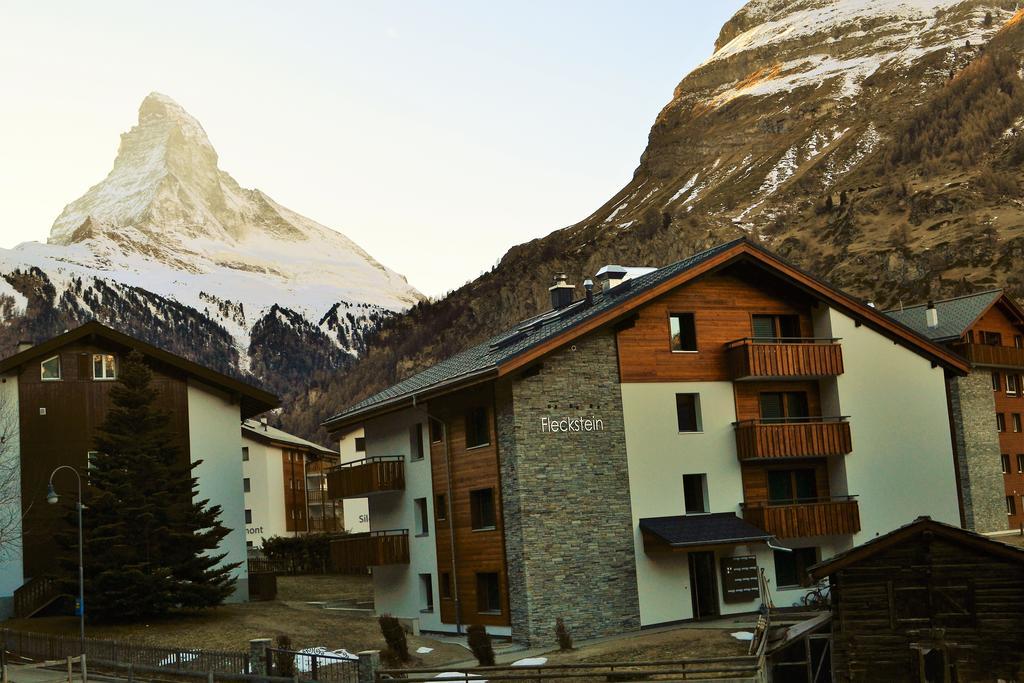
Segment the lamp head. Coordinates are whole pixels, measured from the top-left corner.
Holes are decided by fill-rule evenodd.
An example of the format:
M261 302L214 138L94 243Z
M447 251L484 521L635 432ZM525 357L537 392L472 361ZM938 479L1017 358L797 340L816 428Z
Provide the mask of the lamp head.
M51 482L48 486L48 490L47 494L46 499L49 504L55 504L58 502L59 498Z

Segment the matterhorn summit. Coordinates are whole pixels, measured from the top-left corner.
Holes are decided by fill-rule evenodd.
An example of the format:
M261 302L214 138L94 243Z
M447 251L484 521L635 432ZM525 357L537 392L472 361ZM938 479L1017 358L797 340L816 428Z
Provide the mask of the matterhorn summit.
M7 325L1 343L12 344L14 334L44 336L83 319L96 318L139 332L143 329L152 340L201 357L206 351L195 344L222 348L217 360L243 371L268 371L254 338L270 335L304 356L304 370L326 370L334 362L359 352L362 336L388 314L408 308L423 298L401 275L385 267L344 235L282 206L258 189L244 189L218 165L218 155L201 124L169 96L152 92L140 105L137 124L122 136L113 167L107 177L65 207L54 222L46 244L30 242L0 253L0 321L22 318L20 325ZM206 330L181 340L182 326ZM302 351L302 342L334 348ZM302 337L301 343L285 341L290 334ZM310 362L319 355L323 363Z

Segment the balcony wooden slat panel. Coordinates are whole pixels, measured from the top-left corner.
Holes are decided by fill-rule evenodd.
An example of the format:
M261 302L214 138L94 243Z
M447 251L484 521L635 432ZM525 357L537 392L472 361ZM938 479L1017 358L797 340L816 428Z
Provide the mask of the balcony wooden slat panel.
M973 364L977 365L999 367L1024 370L1024 349L1007 346L996 346L968 343L957 343L952 345L953 349L962 355Z
M344 572L361 570L367 567L409 563L409 549L408 530L390 530L356 534L332 541L330 547L331 562L335 570Z
M745 339L734 341L727 345L728 362L732 379L782 377L820 377L841 375L844 370L841 345L835 340L810 340L787 342L774 342Z
M371 458L341 465L331 469L327 474L328 496L332 499L357 498L384 492L405 490L404 460L399 456Z
M856 500L847 498L784 505L764 504L744 507L743 516L746 521L780 538L793 538L840 534L852 534L860 531L859 507Z
M756 420L740 422L735 428L738 459L743 460L842 455L852 452L852 441L849 423L843 418L817 421L797 422L764 422Z

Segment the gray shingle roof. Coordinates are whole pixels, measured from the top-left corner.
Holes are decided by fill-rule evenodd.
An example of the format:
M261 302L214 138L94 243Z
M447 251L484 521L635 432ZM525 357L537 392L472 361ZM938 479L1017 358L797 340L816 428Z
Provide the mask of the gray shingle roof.
M565 332L680 274L744 241L740 239L719 245L672 264L626 281L606 292L595 291L592 305L587 306L582 299L560 310L550 311L528 319L480 344L455 355L372 396L353 405L344 411L328 419L329 423L376 406L398 400L426 390L441 387L492 370L536 346Z
M1004 294L1001 289L997 289L935 302L939 325L935 328L928 328L926 321L927 304L921 304L901 309L886 311L886 315L932 341L945 341L953 339L959 339L979 316Z
M655 535L669 545L679 547L700 545L723 544L772 539L772 535L738 517L733 513L713 513L707 514L672 516L640 519L639 524L641 530Z
M242 435L262 440L271 440L317 451L322 454L338 455L338 451L325 447L269 425L264 425L257 420L250 419L242 421Z

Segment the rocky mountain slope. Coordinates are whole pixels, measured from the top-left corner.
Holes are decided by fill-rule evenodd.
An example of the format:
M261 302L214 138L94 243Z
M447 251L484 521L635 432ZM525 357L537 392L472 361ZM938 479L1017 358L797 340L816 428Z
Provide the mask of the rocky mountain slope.
M1024 296L1024 280L1017 266L1024 254L1024 204L1020 197L1024 143L1023 23L1014 0L752 0L722 28L714 54L681 81L669 102L657 116L634 177L619 193L581 222L510 250L495 269L436 303L422 303L384 325L372 342L371 352L345 376L314 387L306 399L292 406L288 420L308 430L343 406L544 308L551 273L564 270L577 283L606 263L659 266L738 235L748 235L851 292L885 305L1000 284Z
M337 372L365 349L365 336L385 318L423 299L400 275L383 266L345 236L285 208L259 190L245 189L219 167L217 154L200 123L168 97L153 92L140 105L138 124L123 135L110 175L66 207L54 223L47 244L26 243L0 253L0 349L10 351L20 339L42 339L93 317L224 370L252 376L282 394L302 385L308 377Z

